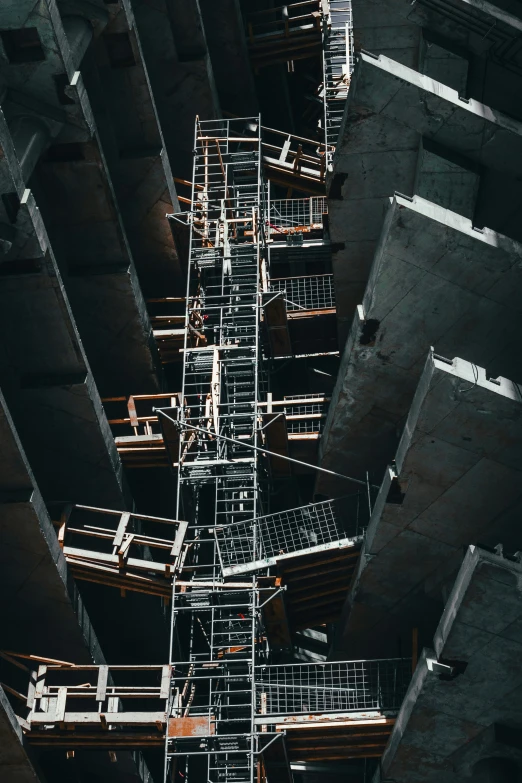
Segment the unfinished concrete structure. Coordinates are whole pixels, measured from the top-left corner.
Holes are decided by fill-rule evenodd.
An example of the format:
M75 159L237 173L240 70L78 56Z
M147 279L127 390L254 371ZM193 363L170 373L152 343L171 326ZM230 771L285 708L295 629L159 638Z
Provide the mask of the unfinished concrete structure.
M522 23L514 2L471 0L313 0L278 6L267 0L12 0L0 7L0 253L0 587L0 781L147 783L317 783L326 773L333 782L517 780L521 760L519 691L520 408L520 154L522 147L519 46Z

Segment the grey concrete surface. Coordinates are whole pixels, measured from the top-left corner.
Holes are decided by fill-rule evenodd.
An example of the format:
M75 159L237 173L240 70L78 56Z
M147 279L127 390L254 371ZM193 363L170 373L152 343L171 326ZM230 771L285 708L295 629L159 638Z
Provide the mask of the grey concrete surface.
M0 687L0 777L7 783L46 783L41 771L36 767L24 740L21 728L1 686Z
M500 724L520 732L522 721L520 709L520 695L522 691L522 672L520 666L522 651L522 604L520 600L521 564L474 547L469 547L448 600L434 639L434 652L425 649L417 667L374 781L380 783L392 779L407 783L458 783L466 779L459 767L459 751L493 724ZM428 659L437 659L455 667L453 677L429 668Z
M0 348L0 382L8 399L40 485L47 498L82 497L86 503L113 504L118 507L129 500L121 463L89 367L39 210L30 191L25 189L12 145L0 111L0 128L2 156L0 163L0 181L3 194L9 194L16 208L13 214L8 214L5 199L0 206L0 222L12 228L10 247L0 260L0 316L3 338Z
M2 643L5 649L32 651L37 638L40 653L52 657L86 663L94 660L100 663L104 660L97 640L74 582L68 576L64 557L5 400L0 391L0 430L2 449L0 453L0 579L2 586L0 602L0 612L2 619Z
M194 119L197 114L202 120L219 117L221 110L199 2L188 4L182 0L125 0L125 6L132 10L141 43L144 58L150 80L171 166L175 176L190 180L192 175L192 155L194 136Z
M85 347L98 383L103 392L118 393L113 384L119 382L121 392L130 391L129 356L134 356L142 388L154 391L159 388L158 374L160 365L131 253L123 226L110 175L99 142L93 114L79 69L87 38L77 32L89 23L78 15L61 17L55 0L38 3L31 0L8 1L0 8L0 26L7 30L23 26L35 29L42 52L41 58L23 65L9 61L9 52L3 51L3 79L8 89L3 105L7 124L0 128L0 138L18 191L30 182L41 208ZM17 162L9 153L9 130L16 130L21 119L27 116L38 118L47 128L51 148L38 164L32 176L24 179L16 172ZM68 41L66 27L71 37L72 45Z
M259 113L254 81L245 36L244 23L239 0L199 0L214 76L222 107L226 110L240 116L250 117Z
M342 647L353 658L393 654L386 644L395 644L395 635L401 633L407 638L412 626L436 603L443 604L447 582L460 563L462 548L472 543L493 547L501 542L510 553L522 548L522 534L519 523L522 505L522 387L507 379L488 380L483 368L457 358L449 362L430 353L417 389L392 466L388 468L373 509L357 570L350 592L342 621Z
M446 192L446 180L453 189L457 188L454 171L438 168L436 182L429 168L419 169L419 150L422 137L432 143L432 152L453 161L459 168L472 171L480 165L480 188L471 190L478 201L465 205L465 193L460 193L448 206L464 205L463 214L473 214L474 224L480 227L485 225L515 238L522 238L519 215L522 204L522 187L519 180L522 145L522 124L474 99L462 100L455 90L383 55L376 57L361 52L352 77L344 118L329 180L329 219L333 253L332 262L337 295L340 338L343 345L356 306L361 302L377 240L382 227L387 199L395 192L410 196L419 191L433 199Z
M82 66L83 73L104 151L114 184L119 206L142 288L146 296L158 296L165 292L173 291L180 278L179 261L165 214L179 210L176 191L139 38L136 33L135 20L129 3L114 15L94 42Z
M520 284L520 244L493 231L474 229L469 220L418 197L411 200L398 195L390 201L361 308L356 315L344 351L337 380L320 444L320 456L323 467L360 478L369 469L374 482L380 483L386 464L392 459L430 347L445 357L459 356L485 368L489 377L503 376L522 382L522 368L518 347L522 334L522 316L518 292ZM318 490L324 494L341 494L347 488L321 475L317 480Z

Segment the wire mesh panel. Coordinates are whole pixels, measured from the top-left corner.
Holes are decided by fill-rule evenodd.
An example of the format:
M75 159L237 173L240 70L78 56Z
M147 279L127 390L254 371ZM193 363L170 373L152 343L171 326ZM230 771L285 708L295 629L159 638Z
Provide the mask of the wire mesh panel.
M273 291L284 291L288 311L335 309L335 295L333 281L333 275L329 274L271 279L270 283Z
M369 711L394 712L399 710L411 677L411 661L407 659L386 659L302 664L290 664L256 667L255 675L257 711L267 715L282 716Z
M269 226L274 229L287 229L288 230L300 228L322 228L323 224L323 216L327 211L327 202L326 197L312 197L300 199L270 199ZM271 233L279 233L275 231Z
M229 526L216 531L220 557L224 575L229 575L251 571L274 564L278 559L341 545L353 545L362 536L368 517L368 512L362 494L358 494L344 498L326 501L265 516L258 519Z

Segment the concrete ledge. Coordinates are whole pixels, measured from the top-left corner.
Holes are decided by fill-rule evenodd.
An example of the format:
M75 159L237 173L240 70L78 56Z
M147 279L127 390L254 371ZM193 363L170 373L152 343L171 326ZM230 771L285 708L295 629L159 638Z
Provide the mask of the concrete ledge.
M152 2L137 0L123 0L127 14L133 13L144 57L167 150L173 171L181 178L191 180L194 136L194 118L197 114L203 120L214 119L220 116L220 106L199 3L187 3L182 0L156 0Z
M463 779L458 763L459 751L493 724L502 724L519 731L522 727L520 709L522 641L520 635L522 620L522 605L520 601L521 565L471 546L464 559L435 636L435 655L426 650L420 660L383 757L375 782L393 779L406 783L460 783ZM428 661L432 657L453 667L452 675L430 668Z
M202 15L217 87L224 108L241 116L250 117L259 113L254 80L246 40L244 23L239 0L199 0Z
M153 96L132 11L128 2L116 10L101 35L94 42L86 55L83 73L90 98L94 107L97 126L115 188L123 220L142 287L146 296L158 296L166 290L171 292L180 279L179 261L165 214L179 211L177 195ZM111 42L115 39L127 41L131 57L125 67L115 68L111 60ZM84 13L88 15L90 10L86 7Z
M462 548L473 542L491 546L502 543L512 552L522 547L519 519L522 510L522 388L505 379L487 380L483 369L459 359L449 362L430 354L409 413L393 466L388 469L373 509L357 572L350 594L343 629L343 647L348 646L355 655L382 654L373 647L384 644L402 629L407 638L409 627L421 618L426 634L437 611L445 585L460 561Z
M0 321L4 337L0 352L0 381L41 487L47 498L84 497L84 502L111 505L117 508L130 501L121 463L86 358L40 212L30 190L25 190L9 134L0 111L0 133L3 156L0 162L0 185L2 192L17 196L20 202L12 225L14 233L11 247L0 262ZM0 210L0 222L8 223L3 201Z
M522 367L518 347L522 334L522 309L517 291L522 283L519 261L522 250L521 244L487 229L476 231L469 220L417 197L411 200L397 195L390 202L362 306L356 314L345 349L320 445L322 465L360 478L369 469L375 482L380 483L386 465L392 458L430 347L443 356L461 356L485 368L489 377L500 375L522 381ZM341 486L322 477L316 482L320 492L327 494L342 492Z
M104 659L75 585L68 575L66 563L54 530L5 401L0 391L0 432L2 447L0 458L0 581L2 585L0 604L3 643L7 649L32 651L37 638L41 654L66 660L103 663Z
M67 21L82 21L77 12L62 18L56 0L47 0L37 5L32 0L18 0L0 8L1 28L35 27L44 57L29 69L4 61L5 81L9 91L3 105L7 122L2 117L0 139L19 199L30 180L51 239L85 347L98 384L104 394L130 391L129 368L133 363L137 371L132 379L150 392L159 390L161 368L146 309L91 106L79 68L90 38L91 25L86 19L83 28L67 26ZM41 130L33 152L22 155L12 140L20 137L20 122L36 121ZM98 276L98 284L84 283L85 277ZM62 94L55 81L66 76ZM168 236L167 222L163 236Z
M418 49L420 28L432 30L445 37L450 41L479 55L518 60L520 56L515 47L506 55L506 44L519 36L522 31L522 20L521 15L501 9L500 4L486 0L419 0L413 4L408 0L388 0L384 10L379 0L352 0L352 9L354 20L354 35L356 47L387 55L414 68Z
M522 202L522 192L515 180L522 172L522 124L473 99L463 101L455 90L383 55L378 57L360 52L352 79L329 182L329 221L332 244L339 249L332 256L341 339L345 337L345 328L362 296L368 277L371 262L386 212L386 199L396 191L411 196L418 191L416 179L420 141L423 137L465 160L470 166L480 164L482 173L493 172L498 176L480 202L480 225L506 226L506 215L499 215L498 202L504 202L508 191L511 204ZM520 232L515 221L508 219L509 233L518 236Z

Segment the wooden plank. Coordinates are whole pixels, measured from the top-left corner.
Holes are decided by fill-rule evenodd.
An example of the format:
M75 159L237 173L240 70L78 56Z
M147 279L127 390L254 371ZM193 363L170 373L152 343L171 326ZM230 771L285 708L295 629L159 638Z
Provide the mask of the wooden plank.
M288 456L288 435L285 417L277 413L266 412L262 414L263 430L265 436L267 449L283 456ZM292 475L291 463L272 456L268 457L271 470L274 477L284 477Z
M44 690L45 684L45 679L47 672L47 665L39 665L38 669L35 690L35 700L42 698Z
M295 560L282 560L278 562L278 567L281 573L287 575L288 573L308 569L311 565L315 566L324 564L328 565L337 561L343 560L347 555L347 550L357 558L360 550L352 546L345 549L327 550L319 555L315 555L311 556L309 562L296 556Z
M138 427L139 423L137 415L135 401L131 395L128 399L127 406L131 426Z
M34 706L35 695L37 675L37 671L31 671L30 682L29 682L27 698L26 704L27 708L31 711Z
M262 612L267 635L271 643L274 647L291 648L292 644L285 607L284 596L282 591L269 600L270 594L276 590L280 585L280 580L275 577L258 577L258 584L260 591L260 603L268 602L263 606Z
M100 714L103 714L105 720L108 724L118 724L124 726L150 725L155 727L158 721L166 724L166 714L164 711L130 712L111 712L107 711L100 713L94 712L65 712L61 722L80 726L91 725L95 726L100 724ZM48 724L53 722L52 717L47 713L37 713L31 714L31 725L44 724Z
M107 665L100 665L98 675L96 697L96 701L100 702L104 702L106 697L107 684L108 680L108 675L109 669Z
M57 697L55 703L55 709L54 720L60 723L64 720L66 704L67 696L67 687L59 687ZM47 719L49 720L49 715Z
M123 567L127 561L130 548L135 538L134 534L127 534L122 544L118 550L117 554L118 558L118 563L119 567Z
M168 699L170 694L170 690L171 678L172 670L170 665L164 665L162 668L162 673L160 689L160 699Z
M119 565L118 554L113 555L99 552L92 550L87 550L70 547L64 547L64 553L67 559L71 561L77 559L83 561L84 566L89 561L110 564ZM153 571L157 573L163 574L165 570L165 565L161 563L129 557L126 562L127 569L135 568L146 571Z
M113 541L113 546L116 548L120 547L123 541L123 537L126 531L127 526L130 519L130 512L124 512L121 516Z
M286 305L283 292L268 292L263 294L263 315L273 356L276 357L290 355L292 354L292 349L287 318Z
M181 552L185 537L188 527L188 522L182 521L184 522L180 522L170 554L175 562L179 556Z

